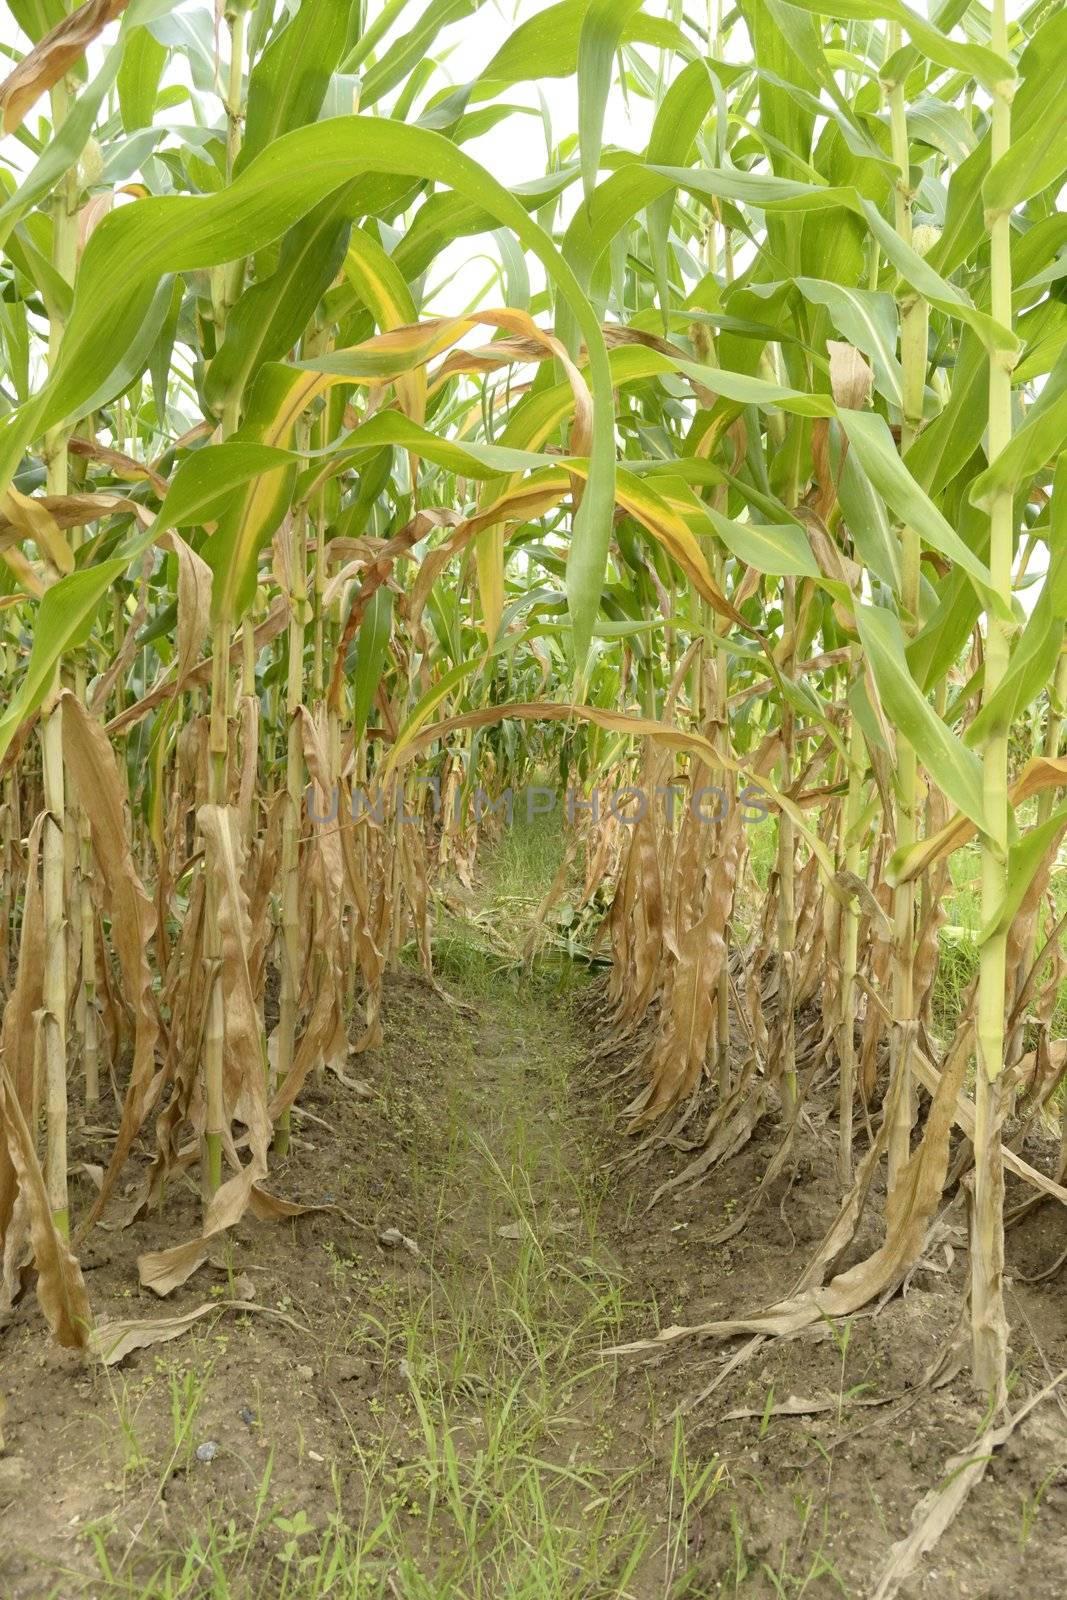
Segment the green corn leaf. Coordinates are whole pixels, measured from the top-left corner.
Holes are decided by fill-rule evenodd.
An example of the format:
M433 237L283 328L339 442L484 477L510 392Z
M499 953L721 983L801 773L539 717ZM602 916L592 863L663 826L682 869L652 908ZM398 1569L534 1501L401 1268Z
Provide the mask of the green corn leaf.
M157 41L148 28L143 26L131 29L126 39L116 81L123 127L127 133L152 126L160 83L167 56L167 48Z
M240 170L282 135L314 121L320 111L331 76L336 69L347 42L351 0L302 0L298 12L264 49L250 76L244 136L236 170Z
M150 299L140 325L131 331L128 344L122 350L118 361L105 379L85 401L85 411L90 412L99 409L123 393L148 367L163 329L172 311L175 285L172 277L163 275Z
M123 55L124 39L132 14L132 8L123 17L119 39L106 54L100 70L78 97L60 128L55 130L38 159L17 189L0 208L0 246L4 245L11 231L26 213L44 197L73 165L85 149L102 103L115 82Z
M1054 8L1023 49L1018 68L1020 81L1012 104L1012 145L1029 141L1033 130L1047 126L1051 108L1059 103L1062 75L1062 63L1067 50L1067 10L1061 7ZM949 277L988 236L982 188L990 168L990 134L987 130L970 156L957 167L950 178L942 236L930 253L929 262L941 273Z
M940 511L917 484L898 454L888 425L878 414L841 410L839 421L871 482L902 522L917 530L925 542L961 567L999 610L1006 610L994 590L989 569L960 538Z
M354 737L357 741L362 738L381 678L392 630L393 596L387 586L381 586L371 598L357 633L352 690L352 724Z
M1014 641L1008 668L993 694L985 700L964 736L967 743L980 747L994 732L1006 730L1054 678L1067 624L1067 452L1060 456L1055 475L1048 537L1049 567L1041 593L1020 636Z
M932 306L967 323L991 350L1017 354L1020 342L1012 330L1005 328L986 312L976 308L968 295L940 275L933 266L932 259L921 256L904 242L871 202L861 198L860 207L871 231L889 260L904 280Z
M210 365L205 387L206 400L220 413L228 402L239 400L258 368L265 362L279 360L291 350L310 321L320 299L335 278L344 259L350 232L354 185L345 185L300 221L283 239L277 270L268 277L248 287L227 317L225 339Z
M587 204L595 187L600 158L604 115L611 84L612 62L626 25L641 7L642 0L589 0L582 23L578 46L577 69L579 104L579 142L584 190Z
M292 452L253 441L235 438L217 445L204 447L187 457L176 470L151 533L153 539L168 529L197 526L217 519L231 502L234 493L258 475L289 466L295 459ZM130 552L131 561L139 551L135 545Z
M213 572L212 615L233 623L241 620L255 593L259 553L278 528L291 503L296 477L295 459L251 477L221 513L216 531L204 542L201 553ZM231 443L265 443L278 449L287 449L299 411L290 404L294 392L299 393L304 382L303 375L283 367L269 364L262 369L250 397L249 414Z
M860 604L854 610L865 659L872 673L880 701L891 725L912 744L926 770L945 795L981 828L985 824L981 765L976 755L957 739L924 697L908 670L904 637L896 618L886 609Z
M855 346L871 361L878 391L895 407L902 408L902 372L896 353L898 322L897 307L892 297L885 293L848 288L813 278L799 277L796 281L797 287L809 302L826 307L840 336Z
M943 67L954 68L974 77L988 88L1015 77L1013 65L985 46L962 43L949 37L899 0L841 0L834 6L834 16L865 21L887 20L898 23L913 43L932 61ZM820 0L792 0L792 4L806 10L826 11Z
M101 600L112 584L126 569L126 560L115 559L73 572L59 580L46 591L35 612L32 650L24 677L0 719L0 758L4 754L21 726L42 704L54 681L56 666L64 654L83 645L88 637Z
M20 28L34 43L38 42L62 20L67 10L63 0L8 0L8 8Z
M576 649L581 658L591 637L609 547L614 468L610 374L600 326L571 271L521 204L472 160L435 133L382 119L350 116L300 128L276 140L223 191L201 197L159 197L125 208L105 219L86 247L70 322L56 372L35 403L4 418L0 438L0 484L8 482L25 445L40 431L79 412L109 351L127 338L132 318L143 319L157 279L164 272L207 266L241 257L279 237L324 196L361 173L434 172L437 178L492 210L541 261L571 307L587 345L595 411L591 479L576 518L568 585Z
M708 515L718 535L730 551L741 561L761 572L776 575L795 575L818 579L820 572L805 535L799 526L786 524L764 525L737 522L708 507Z
M970 328L964 328L956 352L950 396L943 410L921 432L907 453L906 462L909 470L928 495L935 498L968 463L981 443L988 420L988 358L979 338Z
M519 25L486 66L472 90L471 99L488 98L498 93L501 88L533 79L569 77L578 71L580 42L586 18L592 7L592 0L558 0ZM629 1L622 7L625 15L620 39L641 42L677 52L683 60L694 60L698 54L687 35L670 21L642 15L638 6Z
M1014 494L1061 451L1067 442L1067 349L1061 354L1023 424L999 453L995 462L977 477L970 487L969 496L972 504L988 511L995 496L1003 492Z
M1045 822L1027 831L1009 847L1007 878L1008 888L999 909L981 928L978 935L979 946L991 938L1010 929L1037 874L1047 864L1050 854L1067 827L1067 803L1054 811Z
M443 28L473 15L485 0L432 0L414 26L386 49L381 58L365 73L360 93L361 106L373 105L403 81L426 59L431 46ZM405 115L401 106L396 114Z
M688 64L670 86L658 111L648 145L647 158L649 164L684 162L688 157L694 140L715 97L715 83L704 60ZM673 208L671 192L667 191L652 201L648 208L648 236L665 328L669 326L670 308L667 251Z

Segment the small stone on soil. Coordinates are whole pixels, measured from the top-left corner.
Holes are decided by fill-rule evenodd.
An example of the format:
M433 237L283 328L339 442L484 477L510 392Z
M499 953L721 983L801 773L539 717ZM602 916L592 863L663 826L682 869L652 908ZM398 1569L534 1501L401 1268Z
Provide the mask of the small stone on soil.
M377 1236L378 1244L384 1248L390 1249L403 1248L413 1256L418 1257L421 1253L416 1242L393 1226L380 1231Z

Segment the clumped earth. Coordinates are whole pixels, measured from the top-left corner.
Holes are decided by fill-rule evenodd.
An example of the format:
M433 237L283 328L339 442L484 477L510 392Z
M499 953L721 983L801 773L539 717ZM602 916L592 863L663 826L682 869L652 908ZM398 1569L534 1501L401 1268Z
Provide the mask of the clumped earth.
M747 1148L703 1183L647 1201L686 1157L662 1148L641 1159L617 1131L625 1062L596 1058L596 986L566 967L521 981L462 931L438 945L444 997L413 972L399 971L387 987L387 1047L353 1060L348 1084L326 1075L295 1121L292 1156L275 1177L276 1192L331 1208L282 1224L242 1223L226 1250L163 1306L136 1284L135 1256L197 1228L194 1189L168 1196L167 1218L97 1233L83 1259L97 1316L143 1318L210 1308L180 1339L136 1351L110 1370L50 1348L28 1303L3 1334L4 1450L0 1458L0 1592L6 1600L76 1596L498 1597L865 1596L920 1499L984 1424L965 1373L939 1388L915 1384L955 1339L966 1267L964 1219L958 1207L946 1215L942 1244L880 1312L751 1349L691 1340L622 1357L603 1353L668 1326L759 1307L787 1291L835 1211L832 1126L814 1127L804 1154L740 1233L713 1246L781 1143L782 1126L768 1117ZM933 1552L900 1591L904 1596L1061 1597L1067 1565L1067 1402L1056 1391L1012 1435ZM1046 1204L1009 1233L1015 1409L1067 1364L1065 1275L1027 1286L1067 1245L1064 1213ZM856 1248L877 1244L878 1192Z

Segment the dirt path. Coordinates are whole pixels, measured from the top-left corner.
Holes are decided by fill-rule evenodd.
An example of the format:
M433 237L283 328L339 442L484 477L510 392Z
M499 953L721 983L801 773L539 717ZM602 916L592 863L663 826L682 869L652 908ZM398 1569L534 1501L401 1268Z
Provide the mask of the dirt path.
M514 983L477 955L453 985L463 1006L447 1005L411 975L390 983L387 1050L352 1065L368 1074L362 1098L328 1079L297 1119L293 1158L275 1186L293 1198L336 1205L345 1213L237 1231L230 1250L163 1306L136 1287L135 1255L181 1229L196 1230L192 1191L171 1194L167 1216L97 1237L85 1260L97 1316L169 1317L212 1307L179 1341L139 1351L108 1373L45 1346L35 1308L27 1304L5 1336L8 1452L0 1460L0 1593L7 1597L88 1595L569 1595L626 1593L633 1571L662 1536L631 1512L642 1461L620 1454L611 1417L611 1372L596 1357L652 1312L627 1304L621 1269L597 1235L605 1189L596 1119L577 1111L577 1081L586 1041L567 994L549 984ZM258 1312L224 1310L229 1301L257 1304Z
M832 1149L775 1189L753 1224L725 1246L707 1244L756 1182L780 1136L770 1123L723 1173L645 1214L648 1196L682 1159L666 1152L630 1174L610 1165L623 1151L575 984L514 978L462 936L442 946L442 978L460 1005L448 1004L410 974L388 986L387 1048L350 1066L367 1081L357 1092L328 1078L296 1119L293 1158L274 1183L280 1193L341 1208L289 1224L239 1228L230 1251L163 1306L136 1287L135 1255L196 1228L196 1196L175 1190L166 1216L96 1237L86 1262L97 1315L147 1317L211 1308L180 1340L137 1352L109 1374L47 1353L31 1305L3 1335L6 1453L0 1457L0 1594L7 1600L120 1596L503 1600L742 1595L862 1595L916 1502L982 1421L962 1379L948 1390L909 1397L907 1386L954 1331L960 1272L926 1271L878 1317L764 1348L677 1421L737 1350L689 1344L647 1361L602 1359L604 1349L672 1322L760 1304L784 1290L833 1208ZM1067 1426L1050 1403L1018 1433L906 1595L1059 1596L1067 1557ZM1052 1285L1024 1305L1031 1330L1017 1337L1019 1394L1044 1383L1046 1361L1063 1363L1062 1290ZM1062 1219L1051 1210L1038 1222L1049 1251Z

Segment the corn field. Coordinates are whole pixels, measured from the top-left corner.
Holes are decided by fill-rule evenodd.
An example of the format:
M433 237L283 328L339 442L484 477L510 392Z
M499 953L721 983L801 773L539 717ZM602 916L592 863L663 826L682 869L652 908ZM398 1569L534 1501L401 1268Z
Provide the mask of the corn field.
M247 1219L289 1228L302 1210L275 1181L302 1163L295 1128L310 1089L342 1096L390 1035L389 983L404 968L432 995L449 990L434 962L446 883L477 893L482 848L523 808L552 812L565 842L515 960L542 962L565 900L577 905L594 1040L583 1074L617 1113L615 1159L643 1179L654 1212L729 1169L770 1118L775 1153L737 1195L721 1237L743 1241L817 1143L833 1146L837 1214L762 1303L721 1301L722 1313L637 1329L617 1358L795 1335L872 1311L906 1285L959 1200L967 1268L956 1298L973 1392L1002 1420L1020 1331L1004 1298L1016 1222L1039 1211L1054 1242L1067 1195L1067 648L1067 372L1067 222L1057 203L1067 171L1067 12L1058 2L815 0L566 0L504 12L475 0L8 0L3 28L0 377L0 1305L12 1326L105 1361L117 1306L97 1303L82 1257L102 1237L156 1225L129 1286L164 1298L194 1282ZM963 882L980 906L975 961L944 1008L950 903ZM200 1220L167 1222L175 1195L193 1185ZM876 1215L877 1245L855 1249L860 1219Z

